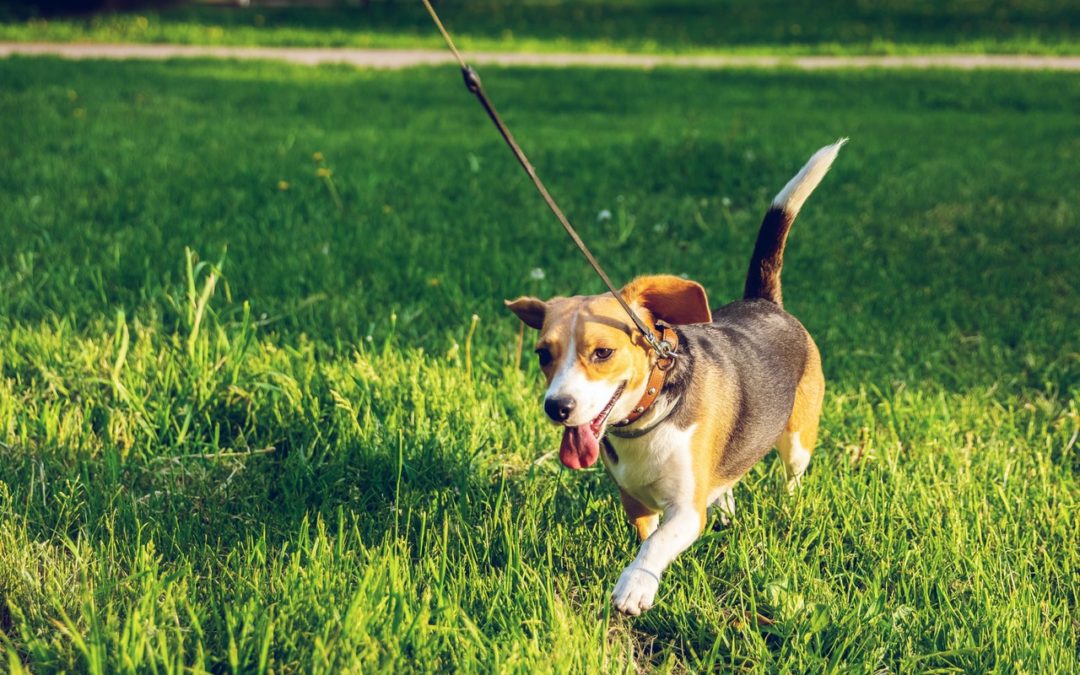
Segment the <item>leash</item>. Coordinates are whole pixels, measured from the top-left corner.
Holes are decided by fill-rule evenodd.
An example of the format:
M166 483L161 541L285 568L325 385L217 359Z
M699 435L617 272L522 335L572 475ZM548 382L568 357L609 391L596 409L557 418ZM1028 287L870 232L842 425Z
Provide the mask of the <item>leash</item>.
M429 0L421 0L461 68L466 88L475 95L544 200L583 255L643 335L645 339L661 359L674 359L676 347L666 340L658 339L616 290L611 281L549 193L525 154L501 119L482 86L479 76L466 62L456 47Z

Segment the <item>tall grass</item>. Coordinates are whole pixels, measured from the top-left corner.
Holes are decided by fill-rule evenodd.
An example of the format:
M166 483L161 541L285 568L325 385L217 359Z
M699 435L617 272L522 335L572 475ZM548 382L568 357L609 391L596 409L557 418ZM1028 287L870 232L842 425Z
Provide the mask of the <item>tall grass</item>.
M0 62L0 431L0 645L9 671L306 671L927 670L1076 670L1077 504L1076 203L1064 186L1078 183L1074 77L1042 74L517 71L491 69L485 80L536 163L615 278L648 271L685 273L704 282L718 304L737 290L764 205L813 149L844 133L853 141L799 220L785 265L785 298L822 345L828 386L821 443L801 492L786 496L782 467L770 456L737 489L738 518L728 529L716 525L667 572L656 609L635 621L612 614L607 594L635 548L610 481L601 471L561 472L553 452L557 435L541 419L536 365L517 362L517 323L500 309L503 296L599 291L451 72L378 73L210 62L106 64L19 59ZM316 169L331 166L340 207Z

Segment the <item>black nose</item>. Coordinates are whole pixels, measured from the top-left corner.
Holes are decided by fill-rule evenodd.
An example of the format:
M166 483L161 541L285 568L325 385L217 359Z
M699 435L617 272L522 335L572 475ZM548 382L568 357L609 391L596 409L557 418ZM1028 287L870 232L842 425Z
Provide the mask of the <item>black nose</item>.
M551 419L557 422L564 422L570 415L574 409L575 405L575 401L572 397L564 396L565 397L546 398L544 406L545 412Z

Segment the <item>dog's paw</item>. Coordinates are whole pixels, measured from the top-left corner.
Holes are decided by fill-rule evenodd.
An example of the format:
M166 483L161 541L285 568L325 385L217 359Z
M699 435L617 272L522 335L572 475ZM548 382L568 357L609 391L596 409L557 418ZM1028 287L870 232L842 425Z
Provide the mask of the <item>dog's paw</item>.
M652 607L659 585L659 579L657 575L640 568L630 566L622 572L612 595L613 605L620 611L626 614L637 616Z

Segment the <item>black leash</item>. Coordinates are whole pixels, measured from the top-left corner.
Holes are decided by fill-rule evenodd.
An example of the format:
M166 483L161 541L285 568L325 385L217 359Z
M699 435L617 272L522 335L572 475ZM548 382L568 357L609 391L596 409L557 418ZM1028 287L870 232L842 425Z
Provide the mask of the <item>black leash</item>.
M499 116L483 88L478 74L465 61L457 49L434 9L428 0L421 0L460 66L467 89L475 95L551 210L592 267L596 272L660 358L672 358L676 356L671 345L666 341L660 341L631 308L617 291L608 277L547 190L523 151Z

